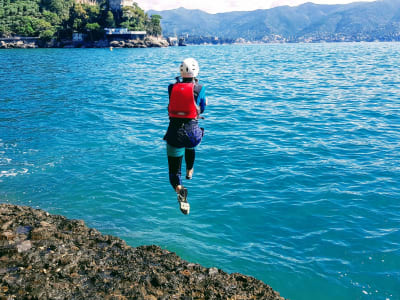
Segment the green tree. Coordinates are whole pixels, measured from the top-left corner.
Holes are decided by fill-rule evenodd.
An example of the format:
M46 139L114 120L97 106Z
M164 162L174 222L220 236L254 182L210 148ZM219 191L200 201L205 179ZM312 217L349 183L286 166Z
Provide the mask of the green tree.
M90 6L84 6L84 8L88 17L88 23L94 23L99 21L100 17L100 7L96 5L97 6L93 6L89 5Z
M61 23L61 18L55 13L45 10L42 13L44 19L48 22L53 25L60 25Z
M49 29L43 31L39 34L39 38L43 41L47 42L51 40L55 35L55 30Z
M12 24L12 29L14 32L18 32L22 35L27 36L33 36L35 32L34 26L33 24L35 20L34 18L30 17L22 17L18 18L15 18L14 22Z
M65 19L67 19L69 15L70 8L74 5L75 1L73 0L42 0L41 3L41 7L47 10L57 14L60 18Z
M97 40L101 38L103 34L103 31L101 27L98 23L90 23L86 24L86 30L91 41Z
M125 27L131 30L146 30L146 15L143 10L139 8L137 4L132 7L123 7L122 10L122 14L120 26Z
M74 31L88 34L93 39L101 39L104 33L103 28L108 27L126 27L130 30L145 30L150 34L157 35L161 34L160 18L158 15L149 17L135 2L131 7L125 7L118 11L110 11L108 0L97 0L97 4L93 5L80 4L73 0L0 0L0 36L6 36L15 35L40 37L44 40L48 40L54 37L71 39Z
M113 13L111 11L107 11L105 20L104 25L105 28L110 28L115 27L115 22Z
M70 13L70 15L69 22L73 31L82 32L85 30L85 27L89 18L88 14L84 8L81 4L76 4L71 8Z
M147 31L150 35L157 36L162 35L161 22L162 17L159 15L152 15L150 18L149 23L148 21Z

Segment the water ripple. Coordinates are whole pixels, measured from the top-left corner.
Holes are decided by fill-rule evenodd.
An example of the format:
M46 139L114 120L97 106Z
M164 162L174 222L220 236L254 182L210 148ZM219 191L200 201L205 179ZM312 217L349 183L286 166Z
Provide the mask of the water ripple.
M309 44L219 46L158 49L74 49L9 50L0 52L0 196L4 201L35 206L74 218L80 218L105 233L119 236L132 245L159 244L189 260L209 266L218 266L229 272L240 272L260 278L290 299L395 299L399 298L400 216L400 155L400 73L397 69L400 58L400 43L371 43L367 44ZM201 80L206 84L209 103L202 125L207 133L197 152L194 180L187 182L192 210L190 217L184 218L179 211L175 194L169 185L165 148L162 138L167 126L167 86L177 74L177 66L183 57L196 56L201 66Z

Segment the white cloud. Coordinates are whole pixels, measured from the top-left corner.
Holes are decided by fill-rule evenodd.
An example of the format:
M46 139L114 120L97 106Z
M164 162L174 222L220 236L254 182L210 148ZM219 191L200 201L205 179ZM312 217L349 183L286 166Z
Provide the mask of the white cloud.
M198 9L212 13L232 11L248 11L258 9L266 9L278 6L286 5L295 6L307 2L312 2L320 4L343 4L357 1L355 0L263 0L265 1L257 0L203 0L199 1L183 0L168 1L164 0L140 0L138 2L139 6L146 10L152 9L157 10L163 10L172 9L180 7L184 7L188 9ZM360 0L371 2L376 0Z

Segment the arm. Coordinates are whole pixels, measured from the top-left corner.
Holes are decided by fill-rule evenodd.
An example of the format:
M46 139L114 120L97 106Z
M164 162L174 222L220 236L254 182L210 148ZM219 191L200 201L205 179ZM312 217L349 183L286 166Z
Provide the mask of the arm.
M196 104L200 107L200 113L203 113L207 104L208 101L207 100L205 92L205 88L203 85L202 87L199 94L197 98Z

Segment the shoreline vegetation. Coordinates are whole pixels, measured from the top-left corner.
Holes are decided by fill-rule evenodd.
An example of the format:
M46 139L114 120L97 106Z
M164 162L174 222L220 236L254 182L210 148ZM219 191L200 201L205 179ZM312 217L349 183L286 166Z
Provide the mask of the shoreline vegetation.
M124 0L0 0L0 48L42 48L105 47L113 46L126 47L164 47L168 45L161 35L162 30L160 23L161 17L155 14L150 16L134 2L126 6ZM107 35L107 29L124 29L124 33L129 33L128 37L121 34ZM140 39L130 37L140 33Z
M104 235L94 229L89 228L80 220L71 220L59 215L52 215L44 211L27 207L8 204L0 204L0 298L37 299L144 299L148 300L191 299L243 299L284 300L281 296L269 286L254 278L237 273L229 274L217 268L208 268L184 260L175 254L154 245L150 246L130 247L121 239L108 235Z

